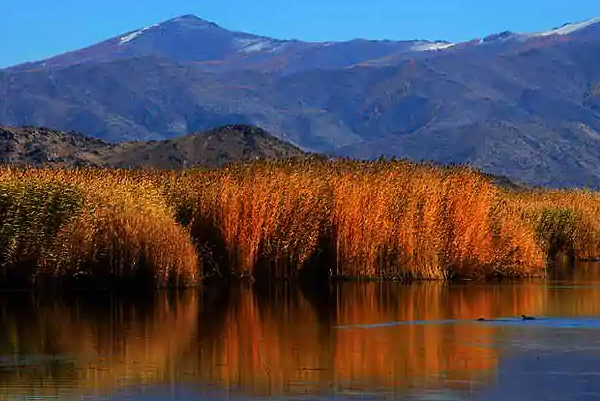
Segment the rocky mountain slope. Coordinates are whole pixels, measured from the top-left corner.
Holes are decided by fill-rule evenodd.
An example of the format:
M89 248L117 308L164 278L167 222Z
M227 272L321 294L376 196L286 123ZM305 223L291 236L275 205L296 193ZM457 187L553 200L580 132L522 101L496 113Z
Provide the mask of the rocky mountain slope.
M274 137L267 132L257 127L238 125L228 125L205 132L188 135L170 140L143 142L129 142L118 144L111 144L101 140L86 137L74 132L61 132L46 128L26 127L13 128L0 126L0 163L4 164L64 167L85 166L135 168L179 169L198 166L211 167L221 166L229 162L259 159L273 159L293 157L302 157L307 154L298 148Z
M532 184L600 187L600 19L594 19L538 33L523 34L504 32L462 43L411 41L400 42L359 40L335 43L314 43L286 41L231 31L193 16L186 16L127 33L99 44L47 60L0 70L0 123L11 125L42 125L83 132L111 142L170 138L227 124L255 124L306 150L365 158L383 155L450 163L470 163L485 170Z

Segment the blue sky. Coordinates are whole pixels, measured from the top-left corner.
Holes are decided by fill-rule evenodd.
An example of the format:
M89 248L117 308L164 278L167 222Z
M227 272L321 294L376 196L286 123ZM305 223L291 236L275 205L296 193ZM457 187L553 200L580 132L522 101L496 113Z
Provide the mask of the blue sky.
M86 46L119 34L184 14L194 14L202 18L213 21L226 28L285 39L324 40L343 40L359 37L373 39L420 39L462 41L505 30L520 32L546 30L563 24L600 16L600 0L594 0L377 0L136 0L0 0L1 31L0 36L0 68L26 61L40 59Z

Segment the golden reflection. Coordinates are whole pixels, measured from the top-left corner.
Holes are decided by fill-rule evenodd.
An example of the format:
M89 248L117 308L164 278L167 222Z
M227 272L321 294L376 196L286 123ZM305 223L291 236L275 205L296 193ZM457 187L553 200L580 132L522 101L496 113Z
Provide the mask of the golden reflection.
M545 312L548 316L565 317L575 316L586 317L600 316L600 262L578 262L572 270L568 272L563 272L564 277L559 276L557 282L548 285L549 300L547 309Z
M511 326L474 321L479 317L490 319L526 314L540 316L600 316L600 263L575 266L575 272L553 284L542 281L492 284L466 284L420 283L409 285L390 283L347 283L310 292L286 284L262 289L249 284L224 288L212 287L177 295L155 294L150 301L106 299L63 299L59 301L34 297L0 300L0 399L7 395L105 395L119 389L152 384L184 385L198 389L207 385L245 395L265 396L330 394L334 391L392 391L397 394L413 391L442 389L466 390L492 383L503 351L495 345L515 335Z
M488 346L496 337L504 335L501 327L475 321L479 316L488 319L519 315L523 309L536 313L542 310L545 297L544 287L534 286L488 285L467 284L451 286L440 283L415 284L411 286L372 283L364 285L351 285L343 287L338 297L338 324L346 326L392 322L419 322L367 329L354 328L337 331L335 361L336 381L343 383L366 383L371 386L399 391L404 388L423 385L434 387L443 385L450 388L461 389L476 380L482 380L494 373L499 357L495 349Z
M481 380L493 373L499 356L488 346L496 336L502 335L502 327L477 323L475 319L481 315L487 318L517 316L523 313L539 313L546 303L544 286L506 285L478 285L450 286L439 283L418 284L410 286L388 283L349 283L333 289L330 296L321 298L322 302L307 299L306 293L283 289L280 294L259 294L248 287L237 289L224 320L221 337L215 337L199 349L198 365L204 367L202 381L263 396L315 392L332 387L337 390L351 389L368 391L373 388L399 391L427 382L427 386L446 385L451 381L450 387L463 388L466 382L476 379ZM430 324L413 324L368 328L339 326L378 324L400 321L435 321ZM436 322L449 319L465 321Z
M284 286L258 291L248 286L243 286L235 289L231 295L231 303L223 319L222 331L219 336L210 337L198 351L198 366L202 367L202 382L213 383L232 389L240 389L256 395L273 395L291 392L295 392L329 383L331 372L331 324L327 322L320 322L312 305L298 289Z
M31 295L2 301L0 319L3 329L0 335L0 399L5 395L66 396L102 394L128 385L138 385L162 382L171 376L174 356L188 349L197 329L198 305L196 294L191 292L173 296L158 294L148 299L125 302L103 296L96 299L62 301L39 299Z

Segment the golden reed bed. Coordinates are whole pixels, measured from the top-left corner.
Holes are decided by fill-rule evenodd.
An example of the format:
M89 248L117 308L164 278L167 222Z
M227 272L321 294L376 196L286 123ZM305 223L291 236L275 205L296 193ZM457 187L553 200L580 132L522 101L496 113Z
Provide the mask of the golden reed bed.
M431 165L391 162L324 161L318 159L298 161L257 162L208 171L161 172L95 169L21 169L4 167L0 171L0 287L37 285L45 282L102 284L108 286L125 281L157 287L194 285L206 274L230 277L252 276L258 279L303 276L313 278L333 276L348 278L440 279L542 276L554 259L594 258L600 254L600 195L589 191L507 191L496 186L485 176L467 167L443 168Z

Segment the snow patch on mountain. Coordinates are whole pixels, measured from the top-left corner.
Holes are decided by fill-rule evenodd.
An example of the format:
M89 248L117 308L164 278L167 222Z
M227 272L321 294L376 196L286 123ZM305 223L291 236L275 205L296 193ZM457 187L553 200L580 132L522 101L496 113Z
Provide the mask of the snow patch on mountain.
M285 41L278 41L266 38L248 38L246 39L237 39L234 44L237 50L243 52L247 53L260 52L273 52L281 49L286 43Z
M147 31L153 28L158 26L158 24L154 24L156 25L149 26L130 33L124 36L119 39L119 44L124 44L130 42L138 37Z
M572 33L588 27L597 23L600 23L600 17L580 22L567 24L559 28L554 29L547 31L529 34L523 36L533 37L557 35L568 35Z
M420 43L413 46L411 48L412 51L428 51L443 50L451 47L456 45L454 43L442 42L426 42L424 43Z

